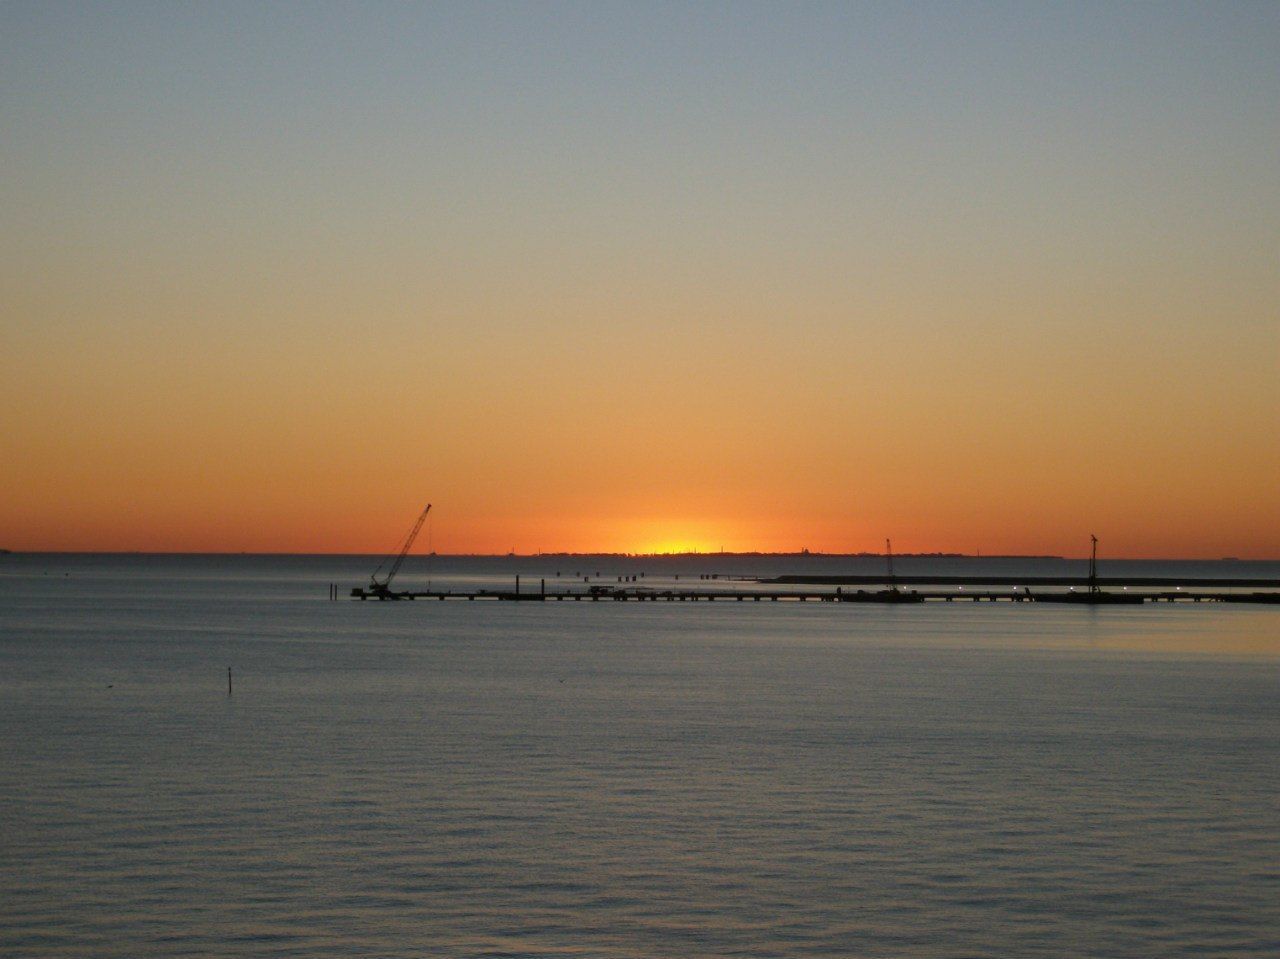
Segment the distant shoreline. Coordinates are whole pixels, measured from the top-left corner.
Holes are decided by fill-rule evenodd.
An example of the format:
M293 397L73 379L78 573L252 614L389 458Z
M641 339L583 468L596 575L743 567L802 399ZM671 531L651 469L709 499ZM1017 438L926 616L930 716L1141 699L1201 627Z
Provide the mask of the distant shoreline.
M410 553L411 558L504 560L575 559L675 561L681 560L786 559L857 560L884 559L886 554L875 552L832 553L811 551L767 552L761 551L725 551L720 552L646 553L600 552L472 553ZM386 555L380 552L198 551L86 550L22 550L0 549L0 556L8 556L197 557L249 558L322 557L356 557L379 558ZM895 559L922 560L1013 561L1077 561L1081 557L1047 554L974 554L941 552L895 553ZM1129 562L1277 563L1280 557L1259 558L1190 556L1108 556L1103 563Z

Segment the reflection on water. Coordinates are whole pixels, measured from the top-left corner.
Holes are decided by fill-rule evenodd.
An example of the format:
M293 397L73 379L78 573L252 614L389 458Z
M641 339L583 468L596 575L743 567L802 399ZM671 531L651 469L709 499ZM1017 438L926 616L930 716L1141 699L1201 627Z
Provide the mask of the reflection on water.
M1274 956L1280 919L1279 611L1228 606L1097 609L985 603L903 608L770 604L325 603L328 581L360 582L356 561L281 560L71 564L62 578L37 567L0 566L0 954L20 956L583 956L1033 956ZM226 696L226 666L236 667L235 696Z

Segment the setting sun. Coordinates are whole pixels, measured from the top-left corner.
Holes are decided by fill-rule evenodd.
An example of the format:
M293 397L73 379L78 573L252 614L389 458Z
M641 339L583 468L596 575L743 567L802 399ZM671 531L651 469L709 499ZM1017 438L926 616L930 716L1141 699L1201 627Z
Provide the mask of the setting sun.
M696 553L706 554L720 551L720 547L713 547L706 543L687 538L683 539L669 539L644 543L626 551L635 555L672 555Z
M678 514L665 517L640 516L614 523L602 523L596 528L583 530L582 541L589 549L638 555L706 554L746 549L755 532L741 524L711 516L702 518Z

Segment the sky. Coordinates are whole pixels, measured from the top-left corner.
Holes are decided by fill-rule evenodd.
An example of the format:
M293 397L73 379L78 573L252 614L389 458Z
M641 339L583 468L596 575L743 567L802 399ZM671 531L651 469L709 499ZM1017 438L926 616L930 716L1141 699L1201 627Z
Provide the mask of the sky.
M0 549L385 552L432 501L432 545L439 552L758 550L919 551L1084 555L1095 532L1109 556L1278 558L1280 554L1280 11L1278 3L827 3L89 4L5 2L0 23Z

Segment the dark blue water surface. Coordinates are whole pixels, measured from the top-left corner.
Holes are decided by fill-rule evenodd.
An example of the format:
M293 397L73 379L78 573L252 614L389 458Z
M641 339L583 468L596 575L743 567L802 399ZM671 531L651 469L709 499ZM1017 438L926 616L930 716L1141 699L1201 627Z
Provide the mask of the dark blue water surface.
M370 572L365 558L0 556L0 954L24 957L459 956L1269 957L1280 953L1280 609L1216 604L1101 608L992 603L888 607L819 603L328 603L328 582L357 586ZM565 585L577 575L618 576L644 569L645 561L547 559L414 561L404 584L505 587L516 573ZM768 570L708 558L645 572L653 585L706 572L812 572L806 561L752 560ZM1276 564L1199 564L1186 575L1278 575ZM1003 561L1029 573L1056 573L1051 563Z

